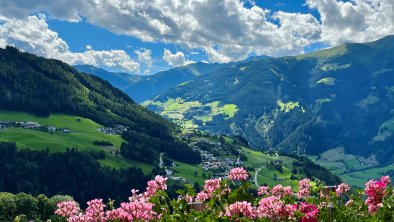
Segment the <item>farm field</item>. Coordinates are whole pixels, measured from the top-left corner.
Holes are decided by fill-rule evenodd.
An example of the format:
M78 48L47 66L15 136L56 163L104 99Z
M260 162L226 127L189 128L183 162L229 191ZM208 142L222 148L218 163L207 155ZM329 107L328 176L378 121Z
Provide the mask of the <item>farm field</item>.
M343 147L339 147L334 149L329 150L321 154L320 157L316 156L308 156L308 158L315 162L315 163L325 167L333 173L338 175L347 183L352 186L361 188L364 187L366 181L372 179L376 179L386 174L390 170L394 170L394 165L382 166L378 165L373 155L372 157L366 158L345 153Z

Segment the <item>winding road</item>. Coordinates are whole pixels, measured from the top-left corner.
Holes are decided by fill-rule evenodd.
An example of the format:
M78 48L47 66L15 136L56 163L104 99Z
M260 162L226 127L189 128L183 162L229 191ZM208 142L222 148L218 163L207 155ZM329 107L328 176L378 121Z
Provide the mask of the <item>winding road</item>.
M257 188L259 187L259 184L257 180L257 176L259 172L264 166L263 166L259 168L258 168L255 173L254 177L254 181Z

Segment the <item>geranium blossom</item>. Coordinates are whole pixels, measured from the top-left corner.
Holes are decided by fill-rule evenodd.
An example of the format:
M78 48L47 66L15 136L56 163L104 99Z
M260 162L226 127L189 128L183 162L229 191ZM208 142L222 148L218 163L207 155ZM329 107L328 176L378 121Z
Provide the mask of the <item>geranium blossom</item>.
M260 186L258 190L258 195L260 196L264 196L269 194L269 189L271 189L267 186Z
M299 187L298 185L299 190L297 194L297 197L301 199L302 198L307 198L310 194L311 185L310 184L310 179L304 178L306 179L304 179L300 181L299 182Z
M256 211L257 217L267 219L271 221L281 221L289 219L292 219L297 208L297 206L293 204L285 204L281 199L279 196L270 196L260 200L259 204Z
M347 184L343 183L339 185L338 185L335 191L336 191L336 195L337 197L344 193L346 193L350 191L350 186Z
M234 168L230 170L228 177L231 180L239 181L243 181L247 180L249 176L247 171L243 168L241 167L237 167L239 168Z
M285 196L292 196L293 194L293 192L290 186L284 187L280 184L279 184L275 186L274 186L271 191L272 195L277 196L281 198Z
M205 181L204 190L207 194L212 195L215 191L220 189L220 187L221 179L210 179Z
M57 208L58 208L55 212L55 214L65 218L69 218L78 215L80 209L78 205L75 201L64 201L57 204Z
M245 217L251 219L253 219L255 216L255 210L252 206L251 203L244 201L241 202L239 201L236 202L230 205L225 208L225 215L228 217Z
M304 222L318 222L317 218L318 216L319 211L317 207L315 205L311 204L308 204L303 202L301 203L300 212L306 214L302 217L301 221Z
M119 217L123 220L130 221L143 220L141 221L151 220L155 219L157 217L157 213L151 208L153 208L153 204L144 202L141 202L137 200L137 201L132 202L128 203L122 203L120 208L118 209L119 213Z
M102 199L95 199L87 202L88 207L87 208L85 211L85 215L89 218L93 219L96 221L101 221L102 218L104 218L104 210L105 206Z
M367 195L367 199L365 203L368 207L368 209L370 213L374 213L380 208L383 206L382 203L383 197L384 197L386 193L386 189L387 185L391 182L388 176L384 176L380 180L374 181L376 180L371 180L366 183L365 194Z
M152 180L148 181L147 186L148 184L146 193L145 191L145 196L149 197L155 195L158 190L163 190L163 191L167 189L167 187L166 182L167 178L165 178L159 175L157 175L154 180Z

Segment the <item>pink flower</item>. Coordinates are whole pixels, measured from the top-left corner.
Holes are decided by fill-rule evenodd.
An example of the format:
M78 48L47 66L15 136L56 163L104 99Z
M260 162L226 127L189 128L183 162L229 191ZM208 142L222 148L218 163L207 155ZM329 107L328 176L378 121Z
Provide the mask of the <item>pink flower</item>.
M381 181L385 183L386 184L391 184L391 182L390 177L386 175L387 176L383 176L381 177Z
M202 192L197 193L195 200L201 202L203 202L210 198L211 196L204 191L200 191Z
M258 195L261 196L265 196L269 194L269 189L271 189L267 186L260 186L258 190Z
M221 179L210 179L205 181L204 190L207 194L212 195L215 191L220 189Z
M67 222L91 222L91 221L93 222L94 220L81 213L79 215L73 216L69 218L68 218Z
M338 185L336 189L336 195L338 198L341 194L346 193L350 191L350 186L347 184L343 183L339 185Z
M102 199L93 199L95 200L88 201L87 204L88 206L86 210L85 211L85 215L92 220L97 221L101 221L102 218L104 218L104 210L105 206Z
M302 222L318 222L317 218L319 211L315 205L311 204L309 204L302 202L301 205L300 212L305 214L301 219Z
M118 209L113 209L115 210L107 211L105 212L105 216L104 221L111 221L116 220L120 218L120 213Z
M381 206L382 208L382 201L386 193L386 190L387 184L391 183L391 182L388 176L383 176L380 181L379 179L378 181L371 180L366 183L365 194L367 195L367 199L365 203L368 207L370 213L375 213Z
M146 189L145 196L148 197L155 195L158 190L163 190L163 191L167 189L167 187L166 182L167 178L165 178L159 175L157 175L154 180L152 180L148 181L147 185L148 185Z
M142 221L153 220L157 217L157 213L151 208L153 208L153 204L151 203L141 202L137 200L136 201L127 203L121 203L121 207L119 208L118 209L120 219L128 221Z
M57 204L58 209L55 212L55 214L67 219L68 218L78 215L80 209L78 205L75 201L65 201Z
M191 203L193 202L193 196L192 196L188 194L186 194L185 197L186 202Z
M247 180L249 176L247 171L243 168L241 167L237 167L239 168L234 168L230 170L228 177L231 180L241 181L245 181Z
M221 179L208 179L210 180L206 180L205 183L203 191L202 191L196 195L195 200L198 201L203 202L212 197L216 190L221 190ZM226 189L222 189L223 192L225 192L228 190Z
M274 186L271 191L272 195L277 196L281 198L285 196L292 196L293 194L293 192L290 186L284 187L280 184L279 184L275 186Z
M251 219L253 219L255 216L255 210L249 202L245 201L239 202L241 201L238 201L230 205L225 208L225 216L230 217L245 217Z
M297 210L297 206L295 205L289 204L285 204L281 199L279 196L270 196L260 200L259 205L257 208L256 213L257 217L266 219L270 221L284 221L293 219L295 211Z
M299 187L298 185L299 191L297 194L297 196L300 200L301 198L305 198L309 197L311 191L309 190L311 190L310 179L306 178L300 181L299 182Z

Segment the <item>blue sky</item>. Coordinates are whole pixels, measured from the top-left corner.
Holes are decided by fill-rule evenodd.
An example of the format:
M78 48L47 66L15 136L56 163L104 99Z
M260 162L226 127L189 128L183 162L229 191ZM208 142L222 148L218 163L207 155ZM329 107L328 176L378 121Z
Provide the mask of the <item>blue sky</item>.
M61 0L50 2L43 0L28 2L21 0L6 2L1 1L3 6L0 10L0 46L13 45L23 50L47 57L60 59L71 64L88 64L114 71L120 71L144 75L151 74L174 67L200 61L211 62L227 62L245 59L251 55L267 55L275 57L305 53L350 42L362 42L374 40L394 32L394 2L390 0L354 0L350 1L328 0L175 0L141 0L125 1L103 0Z
M145 42L135 37L124 35L119 35L111 32L103 28L89 24L85 19L79 23L63 21L55 19L49 19L47 22L50 28L58 33L60 37L66 41L72 51L79 52L85 51L86 45L90 45L93 49L98 50L123 49L132 56L134 50L141 48L151 49L155 66L152 71L153 73L171 68L162 58L164 49L168 49L173 52L180 51L184 52L187 59L194 61L208 61L209 59L207 55L202 51L198 49L191 50L191 53L180 45L172 44L166 44L158 41L156 42ZM316 18L320 18L316 10L310 10L304 3L306 2L299 0L287 0L283 1L269 0L263 1L255 1L254 4L262 8L268 9L272 11L282 11L299 13L312 13ZM326 47L322 44L312 44L304 49L307 53L313 51ZM253 6L249 1L244 1L245 7L250 8ZM249 55L256 55L254 52ZM198 51L198 55L194 53Z

